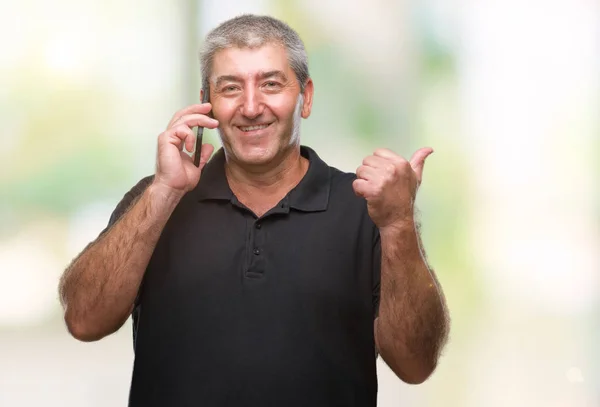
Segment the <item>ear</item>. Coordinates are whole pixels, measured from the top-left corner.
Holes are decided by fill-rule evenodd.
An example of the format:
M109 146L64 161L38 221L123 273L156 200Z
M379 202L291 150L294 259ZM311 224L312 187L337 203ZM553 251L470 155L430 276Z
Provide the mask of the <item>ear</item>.
M199 98L200 96L199 100L202 101L203 99L204 90L202 88L200 91Z
M303 101L302 113L301 116L305 119L309 117L312 109L313 96L314 92L314 85L312 79L309 78L305 86L303 96L304 100Z

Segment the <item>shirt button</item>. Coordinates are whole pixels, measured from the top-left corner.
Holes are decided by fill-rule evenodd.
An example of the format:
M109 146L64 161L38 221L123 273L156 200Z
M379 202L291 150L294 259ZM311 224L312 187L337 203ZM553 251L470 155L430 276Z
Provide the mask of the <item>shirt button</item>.
M261 229L262 225L261 223L256 223L255 225L256 229Z
M253 250L253 252L255 255L259 255L260 253L260 249L256 248Z

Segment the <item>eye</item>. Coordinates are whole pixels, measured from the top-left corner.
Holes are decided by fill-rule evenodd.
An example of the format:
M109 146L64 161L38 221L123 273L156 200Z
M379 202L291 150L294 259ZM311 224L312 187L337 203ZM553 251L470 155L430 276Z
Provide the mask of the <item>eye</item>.
M229 93L233 92L237 90L237 87L234 85L229 85L222 88L222 92Z
M269 89L273 89L278 87L280 85L277 82L273 81L268 81L264 83L264 86Z

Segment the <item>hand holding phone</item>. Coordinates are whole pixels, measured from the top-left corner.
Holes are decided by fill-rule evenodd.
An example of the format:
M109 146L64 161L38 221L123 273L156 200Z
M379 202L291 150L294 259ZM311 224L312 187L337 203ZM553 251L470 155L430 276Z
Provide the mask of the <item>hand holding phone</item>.
M155 178L155 182L179 192L192 190L197 184L201 175L202 168L213 152L214 148L211 144L202 145L202 126L213 129L218 127L218 121L211 117L209 103L203 104L193 104L180 110L175 113L164 131L158 136ZM193 150L197 141L195 157L190 157L188 152ZM200 134L194 132L193 127L199 127Z

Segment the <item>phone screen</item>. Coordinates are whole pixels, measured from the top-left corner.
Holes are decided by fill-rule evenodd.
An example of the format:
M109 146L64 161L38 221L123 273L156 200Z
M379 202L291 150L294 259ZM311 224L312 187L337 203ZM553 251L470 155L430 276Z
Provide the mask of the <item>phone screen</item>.
M204 127L198 125L196 136L196 144L194 156L194 165L199 166L201 154L202 143ZM209 102L209 89L203 89L203 94L202 103L206 103Z

